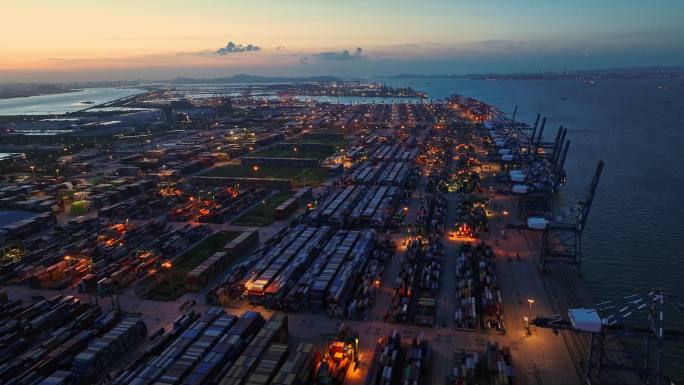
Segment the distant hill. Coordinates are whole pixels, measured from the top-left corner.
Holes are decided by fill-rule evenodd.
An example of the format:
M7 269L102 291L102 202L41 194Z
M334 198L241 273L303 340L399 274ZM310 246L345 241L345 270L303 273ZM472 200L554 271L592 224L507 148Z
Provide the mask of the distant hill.
M212 83L281 83L304 82L323 82L340 81L341 79L336 77L330 76L298 77L268 77L246 74L238 74L233 76L227 77L201 79L195 78L188 78L182 77L171 80L171 83L176 84L194 84L199 83L203 84Z
M632 67L601 69L576 70L563 72L530 72L508 73L466 74L459 75L457 74L437 74L433 75L421 74L410 74L406 73L385 77L389 79L411 79L434 78L461 79L498 79L523 80L546 79L566 79L587 78L610 79L664 78L675 78L684 77L684 67L679 66L675 67L655 67Z

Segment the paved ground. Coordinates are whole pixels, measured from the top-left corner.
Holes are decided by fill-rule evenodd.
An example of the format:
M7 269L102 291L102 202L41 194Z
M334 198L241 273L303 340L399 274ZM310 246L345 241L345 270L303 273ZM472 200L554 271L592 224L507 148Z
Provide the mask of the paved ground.
M537 266L535 244L531 242L527 234L509 231L505 239L501 239L501 230L505 229L509 216L503 212L515 213L515 200L507 196L495 195L493 199L495 209L490 219L490 232L480 239L493 245L497 256L497 274L504 301L504 314L507 330L505 335L457 330L454 325L453 315L456 292L455 272L456 268L454 257L457 248L463 240L450 239L447 234L443 239L445 250L445 259L442 285L438 299L436 325L432 328L379 322L391 304L392 286L397 275L405 249L400 247L384 273L383 285L376 298L376 302L371 314L370 321L359 324L361 357L360 372L349 379L348 384L361 384L369 367L371 358L377 339L388 334L395 328L405 337L411 337L422 333L429 339L433 352L432 366L430 370L431 384L444 384L451 370L452 352L457 349L482 350L486 341L498 342L511 347L518 384L571 385L580 384L574 365L563 338L546 329L533 329L532 336L527 336L522 325L522 317L531 315L527 298L535 300L532 310L533 317L537 314L556 314L545 290ZM413 223L419 203L416 195L409 206L407 222ZM448 201L451 209L455 202L455 194L449 194ZM453 210L449 209L446 224L453 222ZM401 245L402 234L395 234ZM515 257L516 253L520 255L520 262ZM507 256L513 257L509 263Z
M522 329L521 318L530 314L527 298L535 299L532 314L553 314L558 311L557 298L550 299L537 267L537 250L533 240L527 234L509 231L505 239L501 239L501 232L509 219L503 212L515 213L515 201L509 197L496 195L493 200L493 214L490 218L490 232L481 238L494 246L497 257L498 279L503 296L507 334L490 333L455 330L453 318L456 289L454 256L460 241L444 237L445 250L444 277L438 298L436 327L421 327L383 322L383 317L390 307L394 281L397 277L405 248L398 247L396 254L386 267L376 301L367 321L344 321L330 318L322 311L308 311L289 315L290 340L293 345L301 341L314 342L320 349L324 349L328 340L333 336L342 322L347 322L360 333L360 366L348 378L348 384L362 384L369 367L378 338L388 335L394 329L398 329L406 339L423 333L433 349L432 365L429 371L431 384L444 384L451 369L451 354L457 349L482 350L486 341L497 341L511 347L518 384L571 385L580 384L574 365L563 337L544 329L533 330L532 336L526 336ZM142 313L150 331L169 326L180 313L179 305L186 301L196 300L195 309L205 311L204 296L206 289L198 293L188 293L175 302L161 302L141 299L127 292L120 296L120 304L127 311ZM31 295L55 296L58 292L45 290L33 290L17 286L8 288L8 297L29 300ZM247 310L257 310L268 316L270 311L240 301L224 307L229 314L241 314ZM407 222L414 223L420 197L415 193L408 207ZM260 229L262 240L266 239L286 223L278 222L270 227ZM90 300L87 295L68 290L61 293L75 295L86 301ZM240 228L232 225L209 225L216 230ZM404 234L396 233L391 235L401 245ZM448 210L447 223L452 223L453 210ZM448 204L453 208L455 195L449 195ZM507 256L514 256L520 253L520 262L514 258L509 262ZM108 299L103 305L103 309L109 309ZM424 177L420 189L424 188Z
M433 328L382 322L383 316L391 303L392 285L399 271L399 266L404 250L400 247L384 273L382 286L368 321L348 321L360 334L360 366L348 379L349 384L361 384L370 364L377 339L397 328L406 338L423 333L428 338L433 351L432 384L446 383L446 376L451 370L450 364L452 352L457 349L481 350L486 340L499 342L511 346L516 373L520 384L579 384L569 353L561 336L554 335L550 330L534 330L532 337L525 336L520 323L522 316L529 313L527 298L535 298L533 313L550 314L555 313L542 285L530 247L522 234L511 233L495 247L497 256L521 254L521 261L508 262L507 258L500 256L497 262L498 276L504 299L504 308L508 331L506 335L455 330L453 322L453 303L455 295L455 281L445 278L438 301L437 326ZM207 309L201 293L187 293L176 302L162 302L141 299L132 294L123 294L120 298L121 307L129 311L142 313L151 331L170 326L173 321L180 313L179 305L185 301L195 299L197 303L196 308L200 312ZM321 311L317 312L305 312L289 315L290 339L293 344L302 341L313 341L322 349L343 320L331 319ZM500 234L499 228L504 228L506 219L501 213L505 208L512 212L512 199L497 196L496 201L500 209L492 218L490 234ZM47 290L30 290L25 287L9 287L8 293L10 297L28 300L31 295L55 296L56 292ZM447 240L444 277L455 277L455 266L452 262L455 248L459 244L454 240ZM225 308L230 314L241 314L247 310L256 310L269 315L270 311L241 302L237 302ZM419 201L415 196L409 207L408 222L413 222ZM88 295L72 291L68 292L88 302ZM396 233L395 237L401 245L402 235ZM109 309L111 304L106 300L102 308Z

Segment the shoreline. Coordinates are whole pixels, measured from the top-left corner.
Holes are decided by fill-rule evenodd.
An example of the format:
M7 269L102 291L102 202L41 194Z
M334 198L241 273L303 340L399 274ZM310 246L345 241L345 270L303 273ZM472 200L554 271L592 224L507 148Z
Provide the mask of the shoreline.
M0 90L0 101L4 100L13 99L21 99L33 97L43 96L47 96L61 94L67 94L82 91L85 89L66 89L62 90L56 90L52 92L26 93L14 95L5 96Z

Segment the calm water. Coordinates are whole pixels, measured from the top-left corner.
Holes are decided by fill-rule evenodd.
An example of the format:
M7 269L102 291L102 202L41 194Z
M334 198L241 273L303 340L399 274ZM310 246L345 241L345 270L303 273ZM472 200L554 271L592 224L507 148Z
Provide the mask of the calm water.
M428 93L430 98L444 98L457 93L483 100L510 114L519 105L517 120L533 124L537 113L547 116L546 138L553 140L559 125L567 126L571 147L565 167L568 173L568 182L562 191L562 199L569 205L583 197L598 160L605 161L605 168L589 218L584 238L584 279L596 300L612 299L656 287L667 288L684 300L684 239L684 112L684 79L601 80L592 85L572 80L536 81L504 81L435 79L380 80L394 86L409 86ZM91 100L100 103L141 92L129 89L93 89L75 93L6 100L0 100L0 114L22 114L57 113L82 109L78 101ZM684 329L684 317L669 313L670 323ZM674 355L684 355L679 348Z
M596 300L611 299L657 287L667 288L684 299L684 174L684 79L602 80L592 85L570 80L540 81L484 81L468 80L418 79L391 82L397 85L407 85L427 92L430 97L443 98L455 92L485 101L509 113L518 105L518 120L533 124L538 112L548 117L545 136L553 141L559 124L567 127L571 145L565 167L568 173L568 182L562 191L562 198L568 205L584 197L598 160L604 160L605 166L585 231L583 272L585 281ZM684 328L684 316L669 312L669 325ZM684 363L679 361L677 374L684 377ZM684 350L676 349L669 353L682 358Z
M5 115L35 115L62 114L82 110L91 106L108 102L117 99L137 94L144 92L145 90L125 88L93 88L73 92L47 95L43 95L19 98L5 99L0 99L0 116ZM91 101L95 104L85 104L84 101Z
M684 245L684 201L681 197L684 192L684 117L684 79L645 80L604 80L590 86L581 81L519 81L431 80L431 85L422 80L398 82L426 91L433 97L445 97L455 92L482 100L510 113L518 105L518 119L532 124L538 112L548 117L545 136L553 141L559 124L567 127L571 146L566 165L569 182L562 190L565 202L574 202L583 196L598 160L604 160L606 165L592 209L585 234L585 272L588 283L597 299L628 294L640 288L665 287L673 290L683 297Z

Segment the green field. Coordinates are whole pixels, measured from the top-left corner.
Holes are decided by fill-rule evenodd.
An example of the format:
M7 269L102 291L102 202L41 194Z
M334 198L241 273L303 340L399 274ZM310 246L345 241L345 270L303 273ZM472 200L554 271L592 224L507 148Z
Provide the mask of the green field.
M188 273L214 253L222 250L225 244L239 235L240 231L222 231L211 235L190 249L173 260L171 270L173 285L173 290L171 290L171 283L167 272L165 272L164 280L148 293L148 298L156 300L175 300L186 292L185 285L187 272Z
M296 138L292 140L288 140L287 143L318 143L327 144L335 148L343 148L347 146L351 141L342 137L327 137L323 134L312 133L308 133Z
M273 147L265 149L249 154L250 157L280 158L307 158L321 160L327 158L335 153L335 148L331 146L321 149L305 149L298 147L295 143L290 148L277 147Z
M266 204L259 203L249 211L244 214L231 223L231 224L249 226L267 226L271 224L275 221L275 209L293 195L294 191L281 191L264 200Z
M293 187L300 187L304 185L304 179L306 179L306 186L310 187L315 186L324 181L330 169L322 167L309 168L289 167L260 166L256 171L251 167L234 164L229 164L210 169L201 175L203 176L212 177L254 178L265 178L288 179L292 180Z

